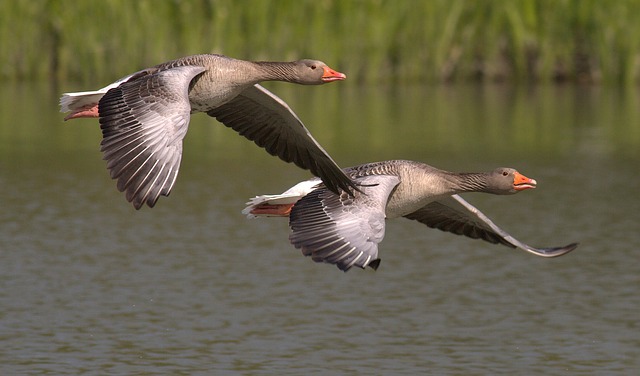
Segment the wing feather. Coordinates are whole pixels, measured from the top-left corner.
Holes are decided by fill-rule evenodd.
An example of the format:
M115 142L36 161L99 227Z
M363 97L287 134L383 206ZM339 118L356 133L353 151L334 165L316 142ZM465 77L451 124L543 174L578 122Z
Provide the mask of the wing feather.
M117 186L120 191L124 191L127 199L138 209L145 203L150 207L154 206L160 195L169 195L178 173L182 154L182 141L188 129L191 108L188 96L188 88L192 79L204 71L204 67L194 66L181 66L138 77L111 89L103 96L99 103L100 122L103 135L101 150L112 178L117 179Z
M458 195L452 196L430 203L419 210L404 216L409 219L416 220L430 227L475 239L481 239L494 244L501 244L511 248L518 248L542 257L557 257L572 251L577 247L577 242L561 247L538 248L530 246L518 240L499 227L483 213Z
M330 191L337 193L341 190L350 193L358 188L353 182L312 136L299 118L283 100L259 85L254 85L230 101L212 110L207 113L264 149L270 154L276 156L287 162L292 162L301 168L310 170L313 174L321 178Z
M300 249L305 256L311 256L313 261L334 264L344 272L355 266L362 268L370 265L375 269L378 265L378 244L384 238L385 226L385 208L390 194L400 181L397 176L368 176L356 179L362 190L351 197L344 193L338 196L324 187L316 189L302 198L294 205L290 215L290 241L295 247Z

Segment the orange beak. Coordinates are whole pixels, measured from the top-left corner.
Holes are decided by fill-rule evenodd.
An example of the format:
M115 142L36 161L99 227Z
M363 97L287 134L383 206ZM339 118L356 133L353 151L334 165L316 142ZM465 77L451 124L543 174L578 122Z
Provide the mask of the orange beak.
M323 67L323 72L322 80L324 83L347 79L346 78L346 75L342 73L336 71L332 69L327 66Z
M514 181L513 185L515 190L518 191L535 188L537 184L536 180L532 179L529 178L523 175L518 172L515 172L514 177Z

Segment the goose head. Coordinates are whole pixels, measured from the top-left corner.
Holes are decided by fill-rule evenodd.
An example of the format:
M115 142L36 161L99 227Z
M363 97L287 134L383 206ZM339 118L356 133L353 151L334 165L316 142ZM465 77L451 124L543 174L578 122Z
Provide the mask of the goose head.
M318 60L305 59L293 62L293 68L297 78L296 82L301 84L310 85L317 85L346 79L346 75L330 68L327 64Z
M537 183L536 180L529 178L520 173L516 170L512 168L501 167L494 170L488 174L487 181L487 190L492 193L499 194L514 194L524 190L536 188Z

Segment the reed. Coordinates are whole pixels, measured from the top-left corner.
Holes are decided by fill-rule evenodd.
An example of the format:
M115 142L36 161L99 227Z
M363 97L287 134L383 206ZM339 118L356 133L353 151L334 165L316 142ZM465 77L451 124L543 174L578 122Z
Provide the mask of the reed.
M19 81L51 79L95 84L109 82L135 70L183 55L208 52L255 60L265 59L286 60L308 57L319 58L347 73L355 82L529 81L534 82L561 81L634 84L640 80L640 0L601 1L597 0L446 0L419 1L375 0L206 0L190 1L168 0L39 0L11 0L0 2L0 78Z

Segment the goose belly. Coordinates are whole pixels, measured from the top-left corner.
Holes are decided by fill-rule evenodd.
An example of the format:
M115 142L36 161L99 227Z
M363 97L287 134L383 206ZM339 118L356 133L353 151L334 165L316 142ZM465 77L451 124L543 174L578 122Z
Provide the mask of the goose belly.
M220 106L226 103L234 98L252 84L245 82L239 82L231 77L218 74L214 75L208 70L204 75L192 83L189 89L189 100L193 112L205 112Z
M428 204L432 202L437 200L440 196L431 197L416 199L409 198L402 200L394 200L394 197L391 198L387 204L385 214L387 218L395 218L402 217L406 215L414 212L422 208Z
M234 98L242 92L242 88L226 88L213 91L209 91L201 89L195 86L189 91L189 101L193 112L206 112L222 105Z
M385 214L386 214L387 218L394 218L401 217L414 212L433 202L451 195L451 192L443 190L436 190L432 188L427 190L421 189L423 187L418 187L412 186L408 187L400 184L398 188L390 197L387 203Z

